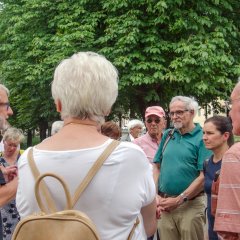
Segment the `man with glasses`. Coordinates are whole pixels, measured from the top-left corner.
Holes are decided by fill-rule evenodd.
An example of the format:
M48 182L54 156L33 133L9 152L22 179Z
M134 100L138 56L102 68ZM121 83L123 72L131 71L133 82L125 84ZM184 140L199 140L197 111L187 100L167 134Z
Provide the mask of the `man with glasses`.
M13 112L10 106L8 98L9 94L9 91L4 85L0 84L0 128L1 134L2 136L2 131L6 130L6 129L9 125L7 121L7 120L9 117L9 116L13 115Z
M204 211L205 207L204 203L203 186L204 175L203 174L203 163L205 159L211 155L210 151L206 149L202 139L203 134L200 125L193 122L198 109L198 104L194 99L183 96L177 96L172 98L170 105L170 109L169 116L175 129L166 131L163 136L162 141L156 154L154 160L154 177L158 190L159 205L162 211L159 223L160 239L183 240L204 240L204 224L205 220Z
M146 109L145 114L145 123L147 131L143 136L136 138L133 142L141 147L145 153L150 163L151 162L152 163L154 157L160 143L162 137L162 133L165 127L165 113L161 106L151 106Z
M4 205L8 202L15 197L17 186L17 170L15 166L7 167L0 166L0 206ZM9 124L8 124L7 120L13 113L13 112L10 106L8 98L9 94L9 91L4 85L0 84L0 128L1 134L7 128ZM0 221L0 239L2 239L2 221Z
M220 176L220 181L216 214L215 217L215 221L214 230L218 232L221 237L218 239L224 239L240 240L240 173L240 144L238 141L225 153L222 160L222 164ZM231 97L229 102L228 100L228 106L230 111L229 114L232 120L233 130L234 135L240 136L240 82L238 82L232 92Z

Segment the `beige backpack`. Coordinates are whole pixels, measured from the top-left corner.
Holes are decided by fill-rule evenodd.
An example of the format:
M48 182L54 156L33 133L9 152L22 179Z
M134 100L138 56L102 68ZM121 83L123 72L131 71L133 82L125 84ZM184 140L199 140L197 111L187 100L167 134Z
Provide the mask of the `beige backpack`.
M95 225L89 217L81 211L73 210L73 206L75 205L81 194L88 185L103 163L120 142L114 140L105 150L94 164L76 191L73 198L71 198L67 185L62 178L52 173L47 173L40 175L36 165L33 159L32 149L29 150L28 158L31 169L36 180L35 187L35 194L39 207L43 211L25 218L19 222L12 236L12 240L67 240L65 239L74 240L99 240L100 238ZM56 207L44 181L42 183L43 178L48 176L53 177L60 181L64 189L66 197L67 203L65 210L57 212ZM128 238L130 240L139 221L137 219ZM43 203L40 197L39 191L42 192L47 204L48 210ZM52 213L48 213L49 210Z

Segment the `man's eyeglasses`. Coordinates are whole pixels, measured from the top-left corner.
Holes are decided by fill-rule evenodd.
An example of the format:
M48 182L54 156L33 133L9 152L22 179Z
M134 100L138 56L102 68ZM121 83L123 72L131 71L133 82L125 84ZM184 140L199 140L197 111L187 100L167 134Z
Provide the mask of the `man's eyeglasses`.
M234 101L236 101L240 100L240 98L235 98L237 99L232 99L234 100L230 99L226 101L225 100L225 105L228 110L230 111L232 109L232 105Z
M153 121L157 124L159 124L161 120L162 119L156 118L158 119L153 119L149 118L145 121L148 123L152 123Z
M7 111L8 110L10 106L10 103L8 102L4 102L6 103L0 103L0 106L6 106Z
M169 114L168 114L170 118L174 116L175 114L177 118L178 117L184 116L183 115L184 113L188 111L191 111L189 110L185 109L187 110L180 110L173 112L169 112Z

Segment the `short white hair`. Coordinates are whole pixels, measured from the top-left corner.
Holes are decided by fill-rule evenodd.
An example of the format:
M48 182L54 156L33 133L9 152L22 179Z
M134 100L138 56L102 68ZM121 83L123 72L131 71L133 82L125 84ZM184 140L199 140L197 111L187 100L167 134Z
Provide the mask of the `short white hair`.
M2 90L6 92L7 96L11 95L10 94L9 90L5 85L1 84L0 85L0 90Z
M170 107L171 105L171 104L177 101L180 101L184 103L187 110L193 110L194 112L194 118L197 113L198 109L198 105L197 101L193 98L184 96L176 96L174 97L173 97L170 103Z
M110 61L109 61L103 56L93 52L80 52L75 54L71 57L62 61L55 70L54 79L52 83L52 95L55 101L60 100L62 107L61 115L62 119L69 117L74 117L82 119L88 118L101 123L104 122L104 116L108 115L114 102L115 102L118 94L118 74L117 70Z
M144 127L144 123L141 121L137 119L132 119L134 120L130 120L128 124L127 123L128 132L135 127L139 125L143 128Z
M8 140L20 143L24 140L24 135L22 130L14 127L10 127L4 132L3 137L3 141L8 141Z
M57 133L63 126L64 122L62 121L56 121L54 122L53 123L51 129L51 135L53 135Z

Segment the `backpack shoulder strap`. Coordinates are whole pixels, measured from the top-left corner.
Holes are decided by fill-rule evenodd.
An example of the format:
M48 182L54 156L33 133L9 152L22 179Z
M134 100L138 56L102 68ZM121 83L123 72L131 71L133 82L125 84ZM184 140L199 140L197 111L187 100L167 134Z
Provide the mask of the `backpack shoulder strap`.
M40 184L40 192L42 192L46 200L48 208L51 212L56 212L57 210L57 209L53 200L50 194L46 184L43 180ZM37 167L33 157L33 148L31 147L28 153L28 159L29 165L35 180L36 181L40 175L40 173ZM43 206L43 211L47 213L48 212L45 206Z
M85 189L91 181L101 167L104 162L113 151L119 144L120 142L116 140L113 140L111 144L107 147L95 162L87 174L84 179L78 187L76 191L75 192L72 202L72 207L74 207L80 196Z
M208 157L205 161L204 159L203 166L203 171L204 175L205 175L207 167L209 162L209 158Z
M162 158L163 152L164 152L167 145L169 141L173 136L175 129L174 128L170 130L169 131L165 141L162 149L161 156Z
M135 222L133 227L132 228L127 240L131 240L135 231L136 228L140 222L139 218L137 217L136 221Z

